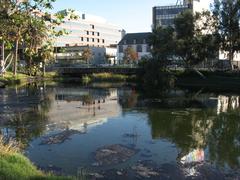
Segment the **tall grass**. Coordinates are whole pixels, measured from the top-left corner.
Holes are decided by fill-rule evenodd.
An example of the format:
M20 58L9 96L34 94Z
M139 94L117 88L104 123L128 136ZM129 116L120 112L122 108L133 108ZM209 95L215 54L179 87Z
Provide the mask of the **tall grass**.
M5 140L7 139L2 136L0 136L0 154L12 154L20 152L20 148L18 147L20 147L19 143L16 142L16 141L9 139L11 140Z

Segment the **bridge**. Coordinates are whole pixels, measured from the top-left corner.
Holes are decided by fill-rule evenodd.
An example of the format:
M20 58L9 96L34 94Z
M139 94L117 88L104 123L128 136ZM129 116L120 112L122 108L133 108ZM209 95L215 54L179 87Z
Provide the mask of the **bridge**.
M125 75L134 75L138 74L143 73L143 68L139 68L123 67L61 67L63 68L59 68L59 73L64 76L81 77L85 75L91 74L102 73L122 74Z

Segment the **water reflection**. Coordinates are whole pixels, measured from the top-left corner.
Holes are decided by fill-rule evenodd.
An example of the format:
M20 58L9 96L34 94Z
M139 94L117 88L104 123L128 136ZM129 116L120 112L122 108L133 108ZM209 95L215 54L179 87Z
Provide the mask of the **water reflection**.
M98 89L94 89L74 88L76 89L68 88L54 88L55 95L51 97L56 98L51 102L53 102L48 114L48 118L49 126L55 125L64 128L86 131L87 126L92 125L98 125L106 122L108 118L117 117L121 112L121 108L118 102L117 89L112 89L104 90Z
M94 161L91 155L98 149L106 145L121 144L127 147L134 147L138 153L124 164L117 168L123 168L135 164L140 160L150 160L160 164L168 163L175 164L179 162L186 163L210 162L222 167L236 169L240 169L240 99L238 95L232 94L225 94L205 93L201 90L197 92L176 89L168 90L161 98L149 99L145 97L132 87L121 86L116 88L75 86L36 84L20 88L12 89L0 89L0 133L6 136L14 137L23 143L29 152L29 157L37 164L43 166L50 163L65 170L70 174L80 166L87 166L92 168ZM188 174L194 174L191 166Z

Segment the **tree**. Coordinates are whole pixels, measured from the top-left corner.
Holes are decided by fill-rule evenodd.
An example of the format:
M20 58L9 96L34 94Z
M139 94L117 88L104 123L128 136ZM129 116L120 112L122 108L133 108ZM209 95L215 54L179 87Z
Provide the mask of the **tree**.
M124 63L131 64L129 63L134 62L138 60L138 55L134 48L129 46L130 47L127 47L124 51L124 58L123 56Z
M175 38L174 29L171 27L162 28L164 27L159 27L156 29L154 29L152 34L150 37L150 41L149 45L152 47L151 51L153 59L159 61L162 67L167 67L165 66L169 63L167 62L172 59L174 55L174 40Z
M83 52L82 53L82 58L86 63L87 65L92 58L93 58L93 54L91 49L89 48L84 48Z
M221 50L227 52L228 56L228 58L233 69L233 64L234 54L238 51L240 50L240 21L239 23L240 15L240 0L215 0L214 3L213 13L218 23L217 29L218 29L220 44Z
M175 30L176 34L175 45L176 56L181 59L184 63L186 69L191 69L197 64L206 60L207 59L216 58L216 56L218 49L216 37L214 31L210 32L210 26L213 24L208 25L207 21L212 18L209 12L198 13L194 15L192 11L183 11L175 20Z
M50 60L54 59L54 48L51 43L50 41L49 43L47 43L43 46L42 47L40 51L40 55L42 62L42 67L43 71L42 69L43 74L42 74L44 78L46 70L46 62L50 61Z
M32 63L33 57L38 55L38 51L41 47L46 45L46 42L52 41L56 37L66 34L66 30L56 30L56 26L57 26L64 22L65 17L69 19L77 18L73 10L68 10L57 13L53 16L47 12L53 8L51 3L56 1L54 0L4 0L0 0L0 24L4 29L1 28L0 33L0 40L2 44L8 43L12 47L11 50L15 54L13 70L15 76L17 73L18 51L20 47L28 58L29 74L31 74Z

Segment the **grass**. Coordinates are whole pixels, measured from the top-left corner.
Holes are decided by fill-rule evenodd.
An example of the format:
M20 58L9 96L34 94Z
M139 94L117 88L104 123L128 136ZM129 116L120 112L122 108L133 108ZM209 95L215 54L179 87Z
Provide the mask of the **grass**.
M65 177L61 177L55 176L51 174L47 174L39 170L31 163L29 159L28 159L23 155L21 153L16 142L12 141L7 142L6 144L5 141L3 137L0 137L0 179L3 180L35 180L39 179L48 180L69 180L72 178Z
M26 82L29 76L25 74L19 73L18 73L16 77L14 76L12 72L6 72L4 75L4 77L0 77L0 82L5 83L3 84L8 85L18 83L22 83Z
M131 76L119 74L105 73L96 73L98 74L87 75L82 78L83 83L96 82L119 82L134 81L136 78L136 76Z
M47 79L54 79L59 77L59 76L58 72L54 71L50 72L46 72L44 78Z

